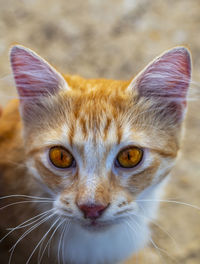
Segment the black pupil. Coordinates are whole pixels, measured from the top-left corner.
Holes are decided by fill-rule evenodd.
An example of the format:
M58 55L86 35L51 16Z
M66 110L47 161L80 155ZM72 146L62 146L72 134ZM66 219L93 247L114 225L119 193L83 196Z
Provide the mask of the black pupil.
M62 161L64 156L62 150L61 152L61 156L60 157Z

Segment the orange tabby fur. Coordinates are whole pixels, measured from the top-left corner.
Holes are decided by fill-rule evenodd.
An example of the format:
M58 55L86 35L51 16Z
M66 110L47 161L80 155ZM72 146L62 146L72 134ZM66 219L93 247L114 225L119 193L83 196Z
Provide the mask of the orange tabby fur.
M126 206L131 204L141 192L154 183L158 185L169 173L179 150L181 130L181 121L171 113L169 118L162 107L156 107L157 103L154 99L139 98L138 89L126 90L132 85L132 81L119 81L100 79L85 79L81 77L65 75L64 79L70 88L69 90L61 90L49 98L44 98L39 105L35 104L33 114L28 117L22 113L22 121L18 110L19 106L19 100L12 100L3 111L0 120L0 196L23 194L31 196L48 197L48 192L41 188L43 184L51 190L59 190L60 196L60 201L70 215L75 205L87 203L91 199L90 195L94 191L93 201L97 204L108 206L116 201L116 206L119 210L114 214L121 215L129 211ZM100 165L105 163L106 159L113 147L127 142L133 142L138 146L151 152L151 161L149 165L132 177L125 177L123 170L119 171L117 177L111 168L107 169ZM58 145L58 139L79 153L83 165L81 169L64 177L60 176L61 172L45 164L42 158L47 147ZM0 233L1 237L7 233L6 228L15 227L30 218L42 212L42 209L51 209L51 205L43 203L37 204L27 202L2 209L2 216L0 220ZM26 236L13 253L13 264L23 264L28 259L35 246L41 240L42 225ZM25 231L21 228L12 233L12 239L8 236L0 245L1 263L6 264L9 258L9 249ZM96 164L92 170L96 176L94 188L90 189L86 174L90 175L90 170L85 169L92 156L87 156L84 147L92 141L91 148L97 156ZM20 202L28 199L21 197L11 197L7 199L0 199L1 208L12 202ZM51 263L57 263L57 248L52 248L51 253ZM33 167L42 178L35 180L34 172L29 170ZM29 263L37 263L37 254L33 254ZM50 263L46 251L43 257L43 263ZM104 152L96 151L101 144L104 145ZM24 107L23 112L27 111L29 104ZM32 160L27 166L27 161L31 156ZM51 223L45 223L47 230ZM126 186L123 182L122 178L126 179ZM55 234L55 241L60 237ZM120 202L117 197L123 197ZM187 61L188 54L183 62ZM23 97L20 102L23 106ZM72 200L73 206L69 207ZM167 163L166 168L163 162Z
M1 170L0 185L0 192L2 196L13 194L27 194L34 193L37 197L37 185L34 191L34 182L30 181L29 175L25 167L26 153L22 137L22 124L18 109L19 109L19 100L16 99L9 102L9 103L3 110L0 122L0 166ZM128 81L97 80L87 80L77 76L65 76L66 80L74 90L75 93L77 88L79 96L77 100L77 110L74 111L74 117L78 116L78 105L82 97L84 101L84 94L82 93L87 92L90 87L102 87L99 92L98 98L105 97L105 93L104 86L110 86L114 89L120 89L124 90L130 82ZM12 217L10 217L10 208L4 209L3 216L0 221L1 225L5 227L5 234L0 232L0 236L3 237L6 233L6 229L10 226L15 226L23 222L27 219L27 213L30 218L35 216L36 213L29 204L21 204L20 207L16 206L12 207ZM14 257L16 264L21 264L20 254L28 258L34 245L38 242L40 235L40 229L34 232L34 236L31 236L31 243L29 238L24 238L26 242L26 251L24 251L24 246L19 244L18 247L17 252L22 252L17 254L17 257ZM1 263L8 263L9 255L9 250L15 241L7 239L4 247L0 244ZM96 199L99 200L103 198L106 199L107 193L106 195L107 188L99 186ZM47 184L51 185L59 185L55 177L51 177L48 170ZM1 207L5 206L10 203L7 199L6 202L1 201ZM32 258L31 263L36 263L38 257L36 256ZM73 144L73 134L71 134L69 141ZM13 200L11 197L10 202L16 202L21 201L21 199ZM106 130L108 129L109 123L105 128L104 135L106 140ZM81 188L79 191L79 199L83 194ZM24 232L18 232L16 238L20 236ZM43 259L44 263L48 263L48 257L47 260ZM84 122L82 128L84 132ZM117 140L120 141L120 135ZM41 170L43 169L41 165Z
M34 191L34 182L30 182L29 174L24 166L26 158L26 155L30 155L32 149L26 154L27 150L24 149L24 144L21 135L22 124L18 110L19 104L19 100L13 100L5 107L0 120L0 166L1 170L0 185L0 192L2 196L12 194L28 194L33 193L40 196L35 185ZM131 81L116 81L100 79L96 80L87 80L77 76L65 76L66 79L72 89L72 97L75 101L75 107L72 119L73 120L80 116L79 108L81 100L85 101L85 96L88 96L88 103L90 97L96 100L97 111L108 111L106 99L111 95L111 101L113 100L110 111L115 119L120 113L120 107L124 113L124 108L127 108L127 98L123 92ZM158 154L174 158L178 149L178 134L176 130L170 137L170 133L162 139L162 133L159 135L160 139L160 143L159 147L152 139L151 146ZM8 226L15 226L26 220L27 210L29 210L28 217L34 217L32 210L28 204L17 206L12 207L12 216L15 216L14 221L10 216L9 208L4 210L3 217L0 221L5 227L5 231ZM152 180L153 175L160 163L156 161L145 171L146 175L144 178L144 173L132 179L130 184L138 188L138 192L144 189ZM48 170L38 161L36 166L43 176L47 185L54 188L63 184L60 180ZM108 203L110 198L107 186L111 186L108 183L102 180L97 188L95 200L104 204ZM22 250L23 254L25 253L29 256L34 244L36 244L41 231L39 230L34 232L34 237L31 236L31 242L27 239L26 247L26 252L19 246L18 250ZM30 133L28 140L34 147L34 152L41 151L37 143L41 144L42 138L37 139L36 146ZM77 198L79 200L84 199L84 194L85 184L79 188L79 192ZM146 136L134 134L136 139L143 144L145 144ZM88 134L84 119L80 123L82 126L82 131L85 136ZM106 136L109 125L109 120L104 130L104 138L106 141ZM73 145L73 127L71 130L69 141ZM119 188L117 182L113 182L114 193ZM7 240L7 249L9 249L14 242ZM120 133L120 129L118 129L117 143L121 141ZM99 89L98 93L92 94L90 87L94 89ZM157 138L157 134L153 132L151 127L151 136ZM67 192L73 190L64 190L63 195L66 195ZM36 257L33 258L31 263L36 263ZM136 113L140 113L141 109L135 109ZM101 106L105 99L104 110ZM59 125L56 133L60 134ZM112 98L114 88L116 91L112 100ZM8 253L4 253L7 260L8 259ZM119 107L116 112L115 104ZM98 122L93 121L92 124L98 124ZM55 137L55 128L52 137ZM16 264L21 262L15 259ZM98 101L102 101L100 102L98 110ZM94 119L97 116L95 111ZM87 111L86 106L83 111ZM110 175L111 179L116 180ZM125 102L122 101L125 96ZM91 110L88 105L88 111ZM8 263L6 260L2 263ZM64 121L60 120L61 124ZM76 188L76 185L71 188ZM130 196L130 201L133 199ZM163 177L169 173L167 172ZM16 201L22 201L20 199ZM9 202L7 200L5 204Z

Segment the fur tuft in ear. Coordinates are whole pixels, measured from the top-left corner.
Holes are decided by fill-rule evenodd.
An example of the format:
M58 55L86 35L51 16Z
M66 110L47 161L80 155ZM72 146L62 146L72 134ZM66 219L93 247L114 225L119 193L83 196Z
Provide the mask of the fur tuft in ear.
M45 96L51 95L57 93L61 89L68 89L68 86L62 75L57 72L57 71L38 55L29 49L19 45L13 46L10 53L10 57L11 65L16 85L20 99L23 102L27 100L29 101Z
M173 49L166 52L152 62L141 72L136 76L131 83L128 88L128 90L137 89L139 96L145 97L151 99L160 104L166 104L168 109L177 112L177 116L180 120L182 118L186 104L186 98L188 89L190 84L191 72L191 62L190 55L187 49L183 47L178 47Z

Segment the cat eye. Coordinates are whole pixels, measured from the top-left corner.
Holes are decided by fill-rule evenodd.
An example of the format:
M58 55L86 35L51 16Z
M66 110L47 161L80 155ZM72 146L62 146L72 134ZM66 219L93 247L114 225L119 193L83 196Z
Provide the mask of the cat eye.
M75 163L75 161L72 155L69 151L64 148L59 146L54 146L56 147L52 147L49 151L49 158L51 162L55 167L60 168L67 168L72 167Z
M128 148L121 150L117 156L116 163L118 167L127 168L132 168L139 164L141 161L143 157L143 150L137 147L128 147Z

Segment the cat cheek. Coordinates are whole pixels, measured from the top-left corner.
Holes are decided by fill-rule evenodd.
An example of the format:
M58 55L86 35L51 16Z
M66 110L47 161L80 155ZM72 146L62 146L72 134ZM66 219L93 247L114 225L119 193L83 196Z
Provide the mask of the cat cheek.
M69 199L65 197L62 197L60 194L60 196L56 198L54 204L53 202L53 207L55 211L56 214L60 216L69 217L71 217L74 213L74 211L71 205L71 201L70 197Z

